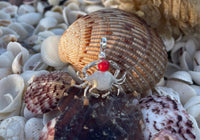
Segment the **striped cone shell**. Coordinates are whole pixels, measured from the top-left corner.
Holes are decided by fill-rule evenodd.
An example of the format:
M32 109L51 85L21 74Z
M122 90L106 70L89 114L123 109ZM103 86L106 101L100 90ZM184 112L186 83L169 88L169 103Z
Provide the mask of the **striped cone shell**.
M59 55L62 61L71 63L78 71L81 71L83 67L93 61L98 60L98 55L100 51L100 42L102 37L107 37L106 59L115 61L119 66L121 70L126 70L127 72L126 81L123 88L129 91L134 91L143 92L154 86L161 78L164 74L167 62L167 54L166 49L162 41L155 31L148 26L144 21L135 15L116 9L104 9L91 13L88 15L81 17L76 21L65 31L60 40L59 47ZM91 74L98 69L92 68L87 71Z
M50 111L55 109L61 97L63 97L64 93L67 93L67 91L71 84L71 77L67 74L69 73L61 72L51 72L47 74L44 74L35 78L34 79L29 85L25 94L25 101L27 109L34 113L38 114L42 114Z

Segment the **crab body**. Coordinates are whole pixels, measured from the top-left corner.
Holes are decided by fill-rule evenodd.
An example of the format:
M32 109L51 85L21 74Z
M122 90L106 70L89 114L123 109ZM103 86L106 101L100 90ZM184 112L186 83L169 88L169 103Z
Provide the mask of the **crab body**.
M116 78L108 71L103 72L101 71L97 71L95 72L90 76L85 79L87 81L93 85L95 85L96 89L101 90L101 91L110 89L113 84L116 83Z

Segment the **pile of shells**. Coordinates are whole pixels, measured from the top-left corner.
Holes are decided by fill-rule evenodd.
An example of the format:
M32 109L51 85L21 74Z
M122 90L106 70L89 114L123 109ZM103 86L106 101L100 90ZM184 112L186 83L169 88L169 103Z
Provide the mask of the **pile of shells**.
M44 140L73 138L92 139L129 139L133 138L142 140L163 138L174 139L200 139L200 113L199 109L200 99L200 39L199 34L192 33L187 35L177 33L181 36L163 36L159 37L154 30L138 17L129 13L115 9L108 9L102 6L109 2L98 0L50 0L46 1L40 0L20 0L22 4L17 6L5 1L0 1L0 97L0 139L31 140ZM116 62L119 66L111 68L110 71L113 75L115 68L119 69L123 73L127 70L126 81L123 87L126 93L117 95L115 90L105 98L97 98L89 96L89 105L83 105L84 100L83 95L84 89L75 88L70 85L75 81L77 85L83 82L76 74L77 71L81 71L84 66L98 59L98 58L101 37L107 37L106 59ZM95 67L87 71L90 76L97 70ZM127 9L133 9L128 5L122 5ZM168 120L162 115L169 116ZM139 15L143 14L140 12L135 12ZM169 126L173 124L173 128Z

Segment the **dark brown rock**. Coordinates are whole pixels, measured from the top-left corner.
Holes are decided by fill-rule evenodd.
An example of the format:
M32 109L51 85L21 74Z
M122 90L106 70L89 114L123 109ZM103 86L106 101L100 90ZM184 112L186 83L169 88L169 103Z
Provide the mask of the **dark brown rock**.
M89 140L93 139L98 140L108 140L116 139L114 140L129 139L133 139L142 140L144 139L140 128L141 114L136 105L137 99L131 94L121 94L118 96L114 93L106 97L106 99L90 97L89 100L89 105L83 105L83 100L82 98L84 90L72 87L68 92L69 95L65 97L60 101L59 108L64 113L59 117L55 127L55 134L54 139L57 140L75 139L78 140Z

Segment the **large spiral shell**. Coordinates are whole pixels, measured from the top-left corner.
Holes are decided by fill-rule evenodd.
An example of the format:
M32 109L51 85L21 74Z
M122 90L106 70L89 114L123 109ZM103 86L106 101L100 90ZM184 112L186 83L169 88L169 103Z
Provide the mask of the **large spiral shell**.
M59 55L62 61L71 63L77 70L81 71L83 67L93 61L98 59L98 55L100 50L100 41L102 37L107 37L106 59L115 61L119 65L120 69L127 71L127 79L125 83L125 88L129 91L134 91L143 92L152 87L158 82L163 75L166 67L167 61L167 55L165 47L159 36L142 20L136 16L117 9L103 9L105 10L100 10L87 15L80 18L76 21L67 29L63 35L60 40L59 47ZM90 75L97 69L93 68L89 70Z

